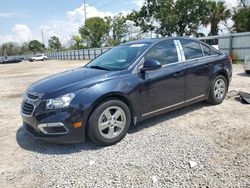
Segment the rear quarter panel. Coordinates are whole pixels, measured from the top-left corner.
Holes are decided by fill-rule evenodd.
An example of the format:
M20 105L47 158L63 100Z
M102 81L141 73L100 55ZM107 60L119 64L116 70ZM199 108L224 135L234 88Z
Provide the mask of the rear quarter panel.
M232 63L231 63L228 55L222 54L223 55L219 55L216 59L213 64L213 68L212 75L211 74L212 81L217 75L221 74L225 76L228 82L228 84L230 83L232 76Z

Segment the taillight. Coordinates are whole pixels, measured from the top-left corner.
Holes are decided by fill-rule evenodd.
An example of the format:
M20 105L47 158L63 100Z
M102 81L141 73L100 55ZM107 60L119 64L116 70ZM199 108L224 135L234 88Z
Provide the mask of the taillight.
M231 56L228 56L228 60L232 65L232 60Z

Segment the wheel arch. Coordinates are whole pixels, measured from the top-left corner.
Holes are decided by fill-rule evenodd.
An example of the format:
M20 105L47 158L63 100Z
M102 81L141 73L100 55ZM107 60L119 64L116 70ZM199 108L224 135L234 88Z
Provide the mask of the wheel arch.
M98 98L93 104L90 110L90 112L88 116L87 121L88 122L90 117L93 112L97 107L99 105L111 99L114 99L119 100L125 103L128 107L130 111L131 117L131 123L133 123L134 111L134 107L130 100L129 100L128 96L127 96L124 94L120 92L110 92L112 93L108 93Z
M229 83L229 77L226 71L225 70L221 70L219 71L214 74L212 79L211 82L212 83L215 78L220 75L224 76L227 82L227 89L228 91Z

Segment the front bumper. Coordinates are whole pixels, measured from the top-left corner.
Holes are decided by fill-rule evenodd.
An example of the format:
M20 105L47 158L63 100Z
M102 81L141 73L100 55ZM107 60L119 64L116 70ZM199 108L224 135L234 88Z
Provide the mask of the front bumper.
M67 112L66 110L63 111L61 110L50 113L46 113L38 114L40 113L35 113L31 116L27 116L21 113L23 121L23 128L31 135L36 139L44 140L44 141L56 143L73 143L84 142L85 140L85 124L82 117L83 117L81 112L79 111L72 112L72 111ZM51 132L47 133L38 128L39 124L40 125L51 123L56 123L54 122L59 122L64 126L66 131L65 130L62 134L62 130L61 128L57 129L55 129ZM77 128L71 125L75 122L82 122L82 126Z

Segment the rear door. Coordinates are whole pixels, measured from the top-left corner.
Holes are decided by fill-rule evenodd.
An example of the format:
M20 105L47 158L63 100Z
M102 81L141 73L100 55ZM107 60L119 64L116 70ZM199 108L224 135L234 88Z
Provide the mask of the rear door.
M204 54L202 46L198 41L195 41L187 39L180 39L181 44L184 57L186 79L185 84L186 84L185 97L185 101L187 102L202 98L204 98L208 92L210 84L210 77L212 70L211 62L212 59L209 60L209 56L204 56Z

